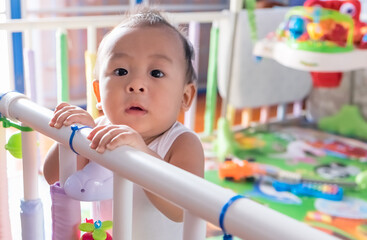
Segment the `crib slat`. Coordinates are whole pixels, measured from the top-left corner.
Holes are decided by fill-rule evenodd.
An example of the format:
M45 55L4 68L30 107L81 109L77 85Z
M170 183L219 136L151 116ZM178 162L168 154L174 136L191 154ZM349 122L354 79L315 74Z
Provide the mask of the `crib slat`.
M35 131L28 132L21 132L22 138L22 147L23 169L23 173L24 195L24 200L34 200L39 198L38 189L38 173L37 150L37 137Z
M299 102L294 102L293 107L293 115L296 117L298 117L302 115L302 102L298 101Z
M251 123L253 110L249 108L245 108L247 109L243 109L241 113L241 126L243 126L245 128L249 127Z
M192 44L195 52L194 56L195 58L193 62L193 66L195 70L196 73L198 73L198 60L199 62L198 56L200 41L200 23L196 22L190 22L189 27L189 40ZM191 129L195 129L195 122L197 102L197 96L195 96L192 104L190 108L186 113L185 111L185 117L184 121L185 125L186 126Z
M270 117L270 107L268 106L263 106L265 107L261 107L260 112L260 123L264 124L268 122Z
M183 236L183 240L194 240L192 239L198 240L205 239L206 233L206 222L200 218L188 211L184 211L184 225Z
M58 93L57 100L58 98L58 103L65 102L69 102L69 92L68 59L68 52L67 37L66 30L62 29L59 29L56 34L57 34L56 38L57 42L56 44L57 66L57 85Z
M113 183L114 186L113 191L113 225L114 223L113 232L113 238L121 240L132 240L132 220L133 198L133 184L128 179L123 178L116 174L114 174Z
M8 191L7 163L6 152L4 147L6 143L6 130L0 124L0 192L1 190L0 199L0 239L12 239L11 234L10 219L9 214Z
M279 104L277 107L277 120L281 121L285 120L286 115L286 111L287 105L285 104Z

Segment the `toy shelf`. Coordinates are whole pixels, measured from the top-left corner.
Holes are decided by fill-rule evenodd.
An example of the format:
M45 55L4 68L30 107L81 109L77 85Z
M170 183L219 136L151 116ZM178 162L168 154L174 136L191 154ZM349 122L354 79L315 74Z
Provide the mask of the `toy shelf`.
M254 47L253 54L258 57L264 57L273 59L283 65L292 68L305 71L322 72L343 72L366 68L367 68L367 50L355 49L349 52L335 53L321 53L295 49L288 46L286 42L282 42L275 39L266 38L257 42Z

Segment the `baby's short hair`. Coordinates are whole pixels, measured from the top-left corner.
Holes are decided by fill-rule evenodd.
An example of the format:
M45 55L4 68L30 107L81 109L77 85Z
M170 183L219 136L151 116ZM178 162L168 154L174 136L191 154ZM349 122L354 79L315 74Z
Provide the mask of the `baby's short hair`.
M128 28L152 26L163 26L167 27L177 33L182 42L184 51L185 58L187 66L186 75L187 83L192 83L196 82L197 78L192 62L194 57L194 50L191 44L181 31L180 31L167 21L162 15L160 11L147 7L137 7L132 11L127 13L127 17L109 33L117 31L121 28L127 27ZM99 53L103 45L103 39L97 52ZM107 34L104 39L108 36Z

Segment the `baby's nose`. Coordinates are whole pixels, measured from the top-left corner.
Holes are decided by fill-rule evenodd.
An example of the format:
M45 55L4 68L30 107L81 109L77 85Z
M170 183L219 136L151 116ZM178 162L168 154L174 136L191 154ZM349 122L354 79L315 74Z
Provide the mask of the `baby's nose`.
M132 93L142 93L146 92L146 88L144 80L141 78L134 78L136 79L132 79L127 86L127 92Z
M130 86L128 90L129 92L133 93L134 92L141 93L145 92L145 88L143 87L134 87Z

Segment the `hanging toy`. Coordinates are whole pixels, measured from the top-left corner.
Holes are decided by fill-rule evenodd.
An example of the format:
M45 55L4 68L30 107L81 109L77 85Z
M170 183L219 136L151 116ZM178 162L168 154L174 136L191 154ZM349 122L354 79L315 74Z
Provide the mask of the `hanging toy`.
M22 145L21 136L21 132L16 132L18 133L14 133L9 139L8 142L5 146L5 149L8 150L13 157L20 159L22 158Z
M105 230L111 229L113 224L112 221L105 221L101 222L100 220L93 222L93 219L86 219L86 222L79 225L79 229L85 233L81 236L80 240L112 240L112 236Z
M19 130L20 130L19 132L15 133L9 138L8 142L5 146L5 149L8 150L13 157L20 159L22 158L22 150L21 135L21 131L23 131L27 132L29 131L33 131L32 129L28 127L22 126L7 119L0 114L0 122L2 122L3 129L4 128L6 128L13 127Z

